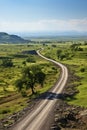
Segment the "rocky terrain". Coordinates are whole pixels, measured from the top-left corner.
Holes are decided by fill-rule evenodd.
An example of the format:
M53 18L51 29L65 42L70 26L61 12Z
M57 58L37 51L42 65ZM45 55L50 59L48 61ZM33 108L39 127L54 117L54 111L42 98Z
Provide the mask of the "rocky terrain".
M63 101L60 100L56 107L55 112L55 117L54 122L51 127L51 130L87 130L87 109L83 108L82 108L78 106L69 105Z
M68 97L72 99L75 94L80 92L77 90L77 86L80 84L72 84L74 80L75 81L80 81L80 78L74 75L74 73L69 73L69 79L65 89L62 96L61 95L61 99L59 99L55 109L55 117L54 122L51 127L51 130L87 130L87 109L83 107L66 104L68 103L64 100Z

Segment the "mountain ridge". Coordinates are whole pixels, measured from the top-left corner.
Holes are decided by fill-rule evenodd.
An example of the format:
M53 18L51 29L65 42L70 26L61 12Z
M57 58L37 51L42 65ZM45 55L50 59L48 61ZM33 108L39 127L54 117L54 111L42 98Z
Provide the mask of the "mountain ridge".
M29 43L30 41L31 40L26 40L23 38L17 35L12 35L14 34L11 35L5 32L0 32L0 43Z

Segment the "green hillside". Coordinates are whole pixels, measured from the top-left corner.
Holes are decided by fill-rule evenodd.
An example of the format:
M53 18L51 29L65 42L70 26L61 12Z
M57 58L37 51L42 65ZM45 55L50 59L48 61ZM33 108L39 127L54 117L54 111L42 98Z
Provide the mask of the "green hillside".
M0 32L0 43L29 43L30 41L31 40L26 40L16 35L9 35L8 33Z

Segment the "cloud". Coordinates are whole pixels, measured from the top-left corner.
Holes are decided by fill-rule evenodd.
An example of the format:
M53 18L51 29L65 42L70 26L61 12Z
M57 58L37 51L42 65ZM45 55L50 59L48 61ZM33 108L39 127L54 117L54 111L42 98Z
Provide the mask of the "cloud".
M53 19L49 20L42 20L31 22L0 22L0 31L5 31L20 32L32 32L47 31L87 31L87 19L85 18L83 19L78 19L62 20L55 19L51 20Z

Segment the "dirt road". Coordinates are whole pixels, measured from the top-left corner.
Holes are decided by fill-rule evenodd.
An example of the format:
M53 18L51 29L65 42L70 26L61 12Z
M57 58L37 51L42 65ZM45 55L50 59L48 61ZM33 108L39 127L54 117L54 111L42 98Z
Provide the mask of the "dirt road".
M38 52L40 51L37 51L38 55L47 60L54 63L55 64L61 67L61 76L58 82L54 87L54 89L50 92L48 94L46 98L41 100L41 101L37 106L37 107L32 110L31 113L30 113L22 120L12 128L10 129L13 130L46 130L48 129L46 125L49 118L48 118L50 114L54 108L55 105L57 101L59 94L61 94L64 88L68 78L68 73L67 68L63 65L51 59L49 59L43 56Z

